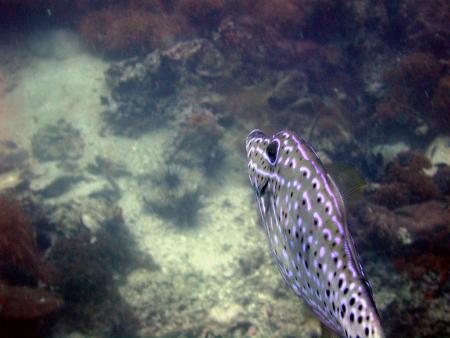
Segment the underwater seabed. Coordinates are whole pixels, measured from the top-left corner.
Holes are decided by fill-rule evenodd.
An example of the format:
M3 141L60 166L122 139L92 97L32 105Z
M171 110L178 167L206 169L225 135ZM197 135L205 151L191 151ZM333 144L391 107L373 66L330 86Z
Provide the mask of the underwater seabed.
M313 136L323 162L330 162L329 157L353 156L367 167L376 156L386 161L371 169L371 175L382 178L381 182L369 185L373 197L351 206L350 226L374 292L374 297L387 332L413 326L416 317L407 313L410 308L427 314L420 327L445 330L448 288L447 275L435 272L446 271L441 250L429 255L415 256L412 262L403 260L409 250L416 255L424 235L423 224L446 237L445 202L448 171L442 162L448 163L448 137L433 137L425 156L410 151L413 143L377 144L367 151L347 124L358 116L345 116L337 107L351 101L345 93L335 92L338 98L320 97L308 84L308 75L302 71L273 72L235 79L228 66L238 74L246 66L233 59L227 63L218 48L204 38L180 43L174 48L119 62L108 62L86 50L76 35L66 30L39 32L19 47L2 43L0 85L4 93L0 98L0 192L22 202L22 212L0 197L0 206L15 216L19 227L36 229L37 246L29 250L42 265L40 269L25 262L22 267L29 275L24 282L31 296L36 296L41 275L46 275L48 297L55 300L53 308L46 312L37 307L32 319L25 309L10 313L14 325L32 322L40 336L65 337L317 337L322 334L318 319L285 286L270 255L246 171L244 140L256 121L264 120L259 127L280 128L274 123L299 125L303 134L310 130L309 125L318 122ZM316 119L315 107L324 108L326 118ZM432 210L433 217L424 221L422 210ZM416 261L433 270L415 268ZM429 302L425 311L420 307L423 301ZM440 173L432 177L423 170ZM229 88L240 81L243 87ZM402 316L401 324L395 317Z
M149 190L143 191L143 179L164 174L165 153L170 140L176 136L171 128L160 128L137 139L132 139L102 134L100 112L104 110L99 97L108 95L105 85L104 74L108 64L92 56L81 47L73 49L74 37L68 33L60 48L70 48L70 53L56 57L36 53L11 75L5 68L6 83L15 81L3 97L2 138L16 143L19 148L33 155L24 160L23 166L1 177L8 188L25 179L32 194L44 210L51 210L51 220L61 228L57 232L72 233L81 228L87 228L90 234L89 240L94 241L104 218L96 204L95 198L113 197L114 205L120 208L124 223L136 242L138 252L153 261L133 269L107 282L118 290L121 303L128 305L138 323L131 332L142 337L240 335L313 337L320 332L319 323L304 307L285 290L266 249L266 240L257 219L252 192L248 186L243 157L234 147L233 139L244 139L244 130L229 130L224 145L231 145L217 179L211 180L200 194L201 207L193 225L174 224L143 209L143 195L148 199L162 199L159 190L147 184ZM107 336L114 333L114 323L108 323L99 313L99 324L91 319L87 328L75 318L56 320L53 336ZM111 163L119 163L127 174L115 176L88 170L99 165L99 158L107 159ZM67 148L51 150L52 142L59 142L69 141ZM66 131L66 135L47 136L55 131L49 125ZM115 310L100 308L96 311L109 313ZM48 138L36 136L42 130ZM40 147L36 142L45 142ZM14 176L17 181L8 181ZM72 223L62 224L69 219ZM105 302L105 307L113 305Z

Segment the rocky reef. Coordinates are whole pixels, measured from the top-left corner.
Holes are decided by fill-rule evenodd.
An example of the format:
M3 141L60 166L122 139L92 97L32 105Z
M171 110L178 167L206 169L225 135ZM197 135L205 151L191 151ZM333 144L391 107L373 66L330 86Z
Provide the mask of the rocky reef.
M108 85L111 89L111 94L113 102L111 102L112 107L104 113L107 129L111 129L114 133L128 136L137 135L145 131L159 128L165 124L170 116L169 104L174 98L177 92L177 82L178 74L174 71L169 59L164 57L158 52L154 52L145 57L145 59L138 59L128 60L111 66L106 75Z
M315 146L323 162L367 189L348 205L351 230L369 276L388 337L450 337L448 313L450 255L448 206L450 189L449 104L450 90L449 1L422 2L415 0L388 1L274 0L234 1L210 0L32 1L0 1L0 40L24 42L35 28L69 29L86 47L71 65L96 59L104 68L94 76L102 85L84 98L67 91L67 110L54 111L47 117L18 111L16 115L32 125L31 134L25 127L18 142L0 129L0 193L13 199L0 198L0 293L0 326L8 335L27 327L38 335L154 336L159 337L213 337L226 336L315 337L321 334L318 323L283 286L268 255L246 178L243 144L247 131L259 127L269 134L285 127L299 132ZM0 128L21 77L6 53L0 55ZM40 52L20 59L24 69L50 61L53 68L71 55L49 57L49 51L38 43ZM84 101L90 102L85 112L71 109ZM91 74L84 74L82 84L88 86ZM23 101L34 91L24 90ZM38 305L37 299L43 297L48 301ZM37 106L48 99L40 97ZM64 38L52 44L58 47Z

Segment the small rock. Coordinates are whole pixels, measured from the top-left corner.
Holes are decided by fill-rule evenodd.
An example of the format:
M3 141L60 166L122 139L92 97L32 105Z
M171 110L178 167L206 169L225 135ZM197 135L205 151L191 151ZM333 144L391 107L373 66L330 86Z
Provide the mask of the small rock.
M47 185L41 189L36 191L45 198L53 198L58 197L66 193L72 189L74 185L75 185L84 179L82 176L65 175L54 179Z
M213 307L210 311L209 315L212 320L220 324L229 324L234 322L238 320L241 315L245 312L243 308L238 304L231 304L231 305L224 307L220 305Z
M177 91L177 86L179 75L174 64L175 62L157 50L142 58L136 57L112 64L106 72L106 82L111 92L111 107L104 112L103 116L106 124L104 129L117 134L136 137L146 131L158 128L166 122L172 112L166 108L174 99L174 95Z
M4 174L0 174L0 191L17 187L18 186L22 183L24 182L24 181L23 177L19 171L12 171Z
M383 164L386 165L389 163L393 162L399 153L409 151L410 147L406 144L403 142L397 142L399 143L389 144L383 144L375 145L372 149L372 153L375 155L380 155L382 156Z
M431 176L435 174L437 170L438 166L446 165L450 167L450 137L446 136L439 136L433 140L433 141L428 147L426 151L426 157L430 160L432 164L432 168L426 171L427 174Z
M32 151L34 156L41 161L66 160L71 160L80 158L82 156L84 148L84 144L79 130L73 127L63 119L61 119L55 124L49 124L39 129L32 137Z

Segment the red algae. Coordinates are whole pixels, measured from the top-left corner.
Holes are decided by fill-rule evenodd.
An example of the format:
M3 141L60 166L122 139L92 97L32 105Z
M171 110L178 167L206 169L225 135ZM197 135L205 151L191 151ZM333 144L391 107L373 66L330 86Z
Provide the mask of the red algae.
M117 6L112 6L106 9L89 13L81 19L80 28L81 35L87 40L89 46L95 50L113 53L119 53L131 50L150 50L155 48L168 46L180 36L190 30L184 23L183 17L161 13L153 13L135 8L124 8Z
M415 203L429 200L439 198L441 195L439 190L433 179L425 174L423 170L431 167L431 163L423 154L416 152L402 152L397 158L388 168L380 188L376 191L372 197L377 203L381 204L393 209L409 203Z
M5 198L0 196L0 256L4 263L20 267L26 270L35 277L45 282L47 281L47 277L40 267L42 261L36 245L35 234L31 227L31 219L21 210L19 205L15 202L10 201Z
M394 118L406 120L413 125L417 118L421 114L427 117L427 113L421 113L431 111L431 99L433 93L443 69L442 64L431 54L420 52L414 52L402 58L392 69L390 69L384 75L384 80L388 88L385 96L378 104L376 108L376 113L379 118L388 120Z
M5 77L0 67L0 136L2 135L3 123L4 116L6 111L5 110L4 100L5 82Z
M41 319L55 312L62 307L63 301L60 296L39 286L39 282L49 283L51 276L50 268L43 260L36 243L36 235L31 225L31 218L22 211L18 203L0 196L0 264L7 269L2 269L0 276L0 336L21 336L24 329L28 336L33 336L32 332L36 330L36 336L41 335L44 328Z
M275 27L277 30L282 31L288 28L298 28L304 25L304 22L306 14L300 6L299 1L289 0L276 1L270 0L259 0L255 6L254 10L261 21L272 27Z
M450 102L450 76L445 76L440 79L434 94L432 101L432 105L431 116L437 123L440 127L440 129L444 131L448 134L450 134L449 112Z
M448 52L448 42L450 38L450 29L448 24L450 21L450 3L445 0L426 1L414 0L406 0L400 5L399 10L402 26L406 27L405 34L409 45L417 48L431 50L439 54Z
M177 3L176 8L189 19L189 21L197 27L216 27L219 23L224 14L225 10L226 2L225 0L179 0Z

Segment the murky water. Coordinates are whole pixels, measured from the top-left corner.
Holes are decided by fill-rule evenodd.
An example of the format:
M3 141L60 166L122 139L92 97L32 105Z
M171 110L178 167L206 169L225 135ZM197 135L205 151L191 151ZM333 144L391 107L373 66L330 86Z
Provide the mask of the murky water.
M364 1L292 0L220 1L216 0L31 2L0 0L0 337L321 337L324 329L318 317L286 286L271 256L253 192L248 180L245 138L256 127L270 135L287 127L310 142L344 195L349 228L364 266L387 337L450 337L448 315L450 138L449 107L449 4L444 1L418 3L411 0L388 2Z

